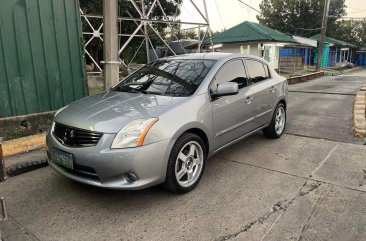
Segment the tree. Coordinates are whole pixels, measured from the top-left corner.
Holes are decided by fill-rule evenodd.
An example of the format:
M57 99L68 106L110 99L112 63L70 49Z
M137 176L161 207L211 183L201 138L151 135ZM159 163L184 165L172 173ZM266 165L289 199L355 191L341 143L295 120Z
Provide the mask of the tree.
M366 20L340 20L342 21L337 21L329 32L328 36L348 42L361 47L366 47Z
M359 32L359 36L361 43L361 45L359 46L366 47L366 19L364 19L360 21L360 23L359 28L360 28Z
M263 0L260 6L261 14L257 16L259 23L291 35L310 36L314 35L320 32L321 25L325 0ZM345 0L331 0L329 15L333 17L328 18L328 28L332 28L335 24L336 20L345 15Z

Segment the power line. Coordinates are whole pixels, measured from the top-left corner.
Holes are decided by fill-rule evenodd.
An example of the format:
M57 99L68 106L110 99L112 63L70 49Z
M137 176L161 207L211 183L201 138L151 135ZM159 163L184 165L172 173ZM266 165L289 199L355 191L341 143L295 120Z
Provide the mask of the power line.
M243 2L242 0L238 0L239 2L243 4L249 8L253 9L254 10L260 14L261 14L261 12L248 4Z
M366 11L366 9L362 9L350 7L351 6L346 6L346 7L351 9L356 10Z
M223 21L222 15L219 7L217 3L217 0L215 0L215 4L218 12L222 27L223 27L223 31L225 28Z
M361 20L366 19L366 17L348 17L344 16L346 17L339 17L342 19L348 19Z
M321 30L322 28L321 27L319 28L308 29L304 28L297 27L296 29L305 30L306 31L310 31Z
M355 13L366 12L366 10L361 10L353 12L349 12L346 14L351 14Z

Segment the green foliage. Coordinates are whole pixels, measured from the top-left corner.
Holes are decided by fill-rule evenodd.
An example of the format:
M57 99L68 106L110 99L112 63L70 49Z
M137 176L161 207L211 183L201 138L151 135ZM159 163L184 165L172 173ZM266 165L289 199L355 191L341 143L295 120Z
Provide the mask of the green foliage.
M263 0L260 5L261 15L257 16L258 21L262 24L288 34L306 36L311 36L319 33L321 28L323 12L325 0ZM328 27L331 28L335 25L337 19L346 14L345 13L345 0L331 0L329 15L332 16L328 21Z
M332 28L328 30L328 36L345 41L351 43L360 47L366 47L366 20L340 20L342 21L337 21L332 27Z
M9 128L7 132L4 135L4 141L6 141L20 138L28 136L32 134L29 130L25 130L18 127L12 127L14 128Z
M218 31L214 31L216 32L213 32L213 36L216 36L222 33L223 32Z
M185 34L187 38L195 39L199 38L197 37L197 33L195 31L191 30L192 31L186 31L186 34Z

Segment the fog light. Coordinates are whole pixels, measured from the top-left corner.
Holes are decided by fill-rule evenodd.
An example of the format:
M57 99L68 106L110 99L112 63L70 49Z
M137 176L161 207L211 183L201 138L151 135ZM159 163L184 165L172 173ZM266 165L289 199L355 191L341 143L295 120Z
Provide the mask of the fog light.
M125 178L127 182L131 183L136 181L137 180L137 176L133 173L127 173L126 175L125 173Z

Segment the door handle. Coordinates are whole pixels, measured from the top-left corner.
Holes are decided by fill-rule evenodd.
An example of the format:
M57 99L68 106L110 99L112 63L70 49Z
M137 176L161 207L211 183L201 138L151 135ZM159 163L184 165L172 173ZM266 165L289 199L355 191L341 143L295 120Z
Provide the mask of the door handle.
M252 96L248 96L245 100L246 103L249 104L252 102L253 98Z
M273 93L275 92L275 87L273 85L270 89L270 92Z

